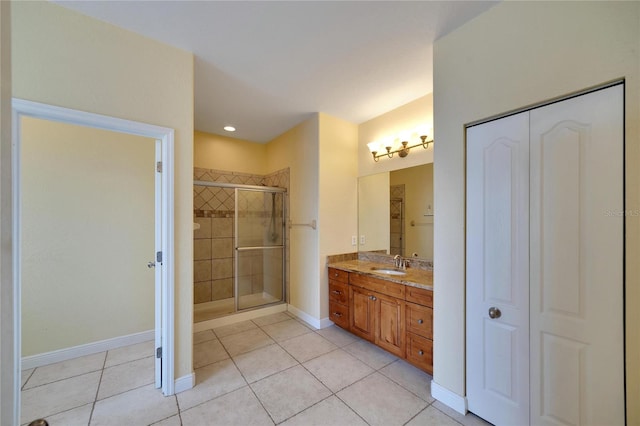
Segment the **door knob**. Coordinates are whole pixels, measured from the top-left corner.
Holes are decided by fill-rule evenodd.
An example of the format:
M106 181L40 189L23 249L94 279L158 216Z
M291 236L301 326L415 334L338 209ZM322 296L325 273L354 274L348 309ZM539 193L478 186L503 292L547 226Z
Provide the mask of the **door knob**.
M150 268L155 268L156 264L155 262L148 262L147 267Z
M501 312L499 308L495 307L490 307L488 313L490 318L492 319L496 319L501 317Z

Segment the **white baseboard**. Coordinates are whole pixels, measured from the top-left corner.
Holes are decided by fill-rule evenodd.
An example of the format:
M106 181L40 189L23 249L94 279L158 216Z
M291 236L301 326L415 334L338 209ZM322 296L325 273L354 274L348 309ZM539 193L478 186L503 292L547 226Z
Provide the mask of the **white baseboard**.
M317 318L312 316L305 312L299 309L292 305L289 305L287 310L297 317L311 326L318 329L329 327L325 324L323 328L323 321ZM328 324L330 325L334 323Z
M320 320L320 329L323 329L331 326L334 325L334 322L332 321L327 317Z
M147 331L118 337L72 347L35 355L24 357L21 360L21 369L25 370L59 362L79 357L106 351L121 347L144 342L155 339L155 330L149 330Z
M193 388L195 385L195 373L193 372L189 374L181 377L175 380L174 385L174 390L176 394Z
M466 415L468 410L467 401L466 397L461 396L440 385L433 380L431 382L431 396L454 410L461 414Z

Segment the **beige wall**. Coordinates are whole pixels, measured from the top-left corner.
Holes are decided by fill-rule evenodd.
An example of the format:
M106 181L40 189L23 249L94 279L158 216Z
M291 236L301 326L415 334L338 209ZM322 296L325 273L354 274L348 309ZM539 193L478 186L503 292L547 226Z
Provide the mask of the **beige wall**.
M400 134L407 131L411 131L419 126L433 124L433 95L429 94L372 119L359 125L358 130L358 149L357 153L358 165L358 176L364 176L433 162L433 149L431 145L427 151L421 147L413 148L408 156L404 158L398 158L396 153L392 159L382 157L378 162L374 162L367 144L374 141Z
M176 378L192 373L193 252L192 197L193 151L193 55L189 53L65 9L49 2L17 2L12 4L12 29L13 95L19 98L167 127L175 129L175 284L176 310L175 372Z
M321 113L319 117L319 204L318 223L319 247L319 284L317 288L319 301L319 319L328 318L328 273L326 265L326 257L333 254L353 252L356 248L351 245L351 236L357 235L357 159L358 125Z
M154 216L155 172L155 140L142 137L31 118L23 118L21 126L21 168L22 200L21 210L22 256L22 356L29 356L154 329L154 272L145 266L154 254Z
M434 302L434 381L460 395L465 395L465 264L464 203L465 199L464 124L623 77L626 78L626 210L640 209L640 172L637 166L640 156L640 2L503 2L436 42L434 49L434 99L436 148L435 153L435 201L438 211L438 219L435 224L435 264L434 277L437 296ZM627 217L626 240L626 317L628 424L640 424L640 337L635 325L640 323L640 263L634 260L640 257L640 217Z
M418 253L418 257L425 259L433 259L433 225L434 221L432 216L426 217L425 214L433 214L433 163L390 172L390 185L405 184L405 256L409 258L414 252ZM415 221L416 226L411 227L411 221ZM431 210L427 211L430 205Z
M248 173L264 175L268 173L266 157L267 153L267 145L247 141L198 131L194 131L194 167Z
M267 143L267 170L272 171L290 167L289 216L293 222L308 222L318 218L319 187L318 182L319 171L318 160L319 128L319 114L314 116ZM307 227L296 227L289 230L290 254L290 274L288 294L289 303L298 309L316 318L320 318L318 290L319 262L319 246L318 231Z
M13 271L12 240L12 221L11 160L11 89L10 20L10 2L0 2L0 245L1 249L0 260L0 333L0 424L13 424L19 421L13 418L14 414L14 385L13 326L13 284L12 275Z

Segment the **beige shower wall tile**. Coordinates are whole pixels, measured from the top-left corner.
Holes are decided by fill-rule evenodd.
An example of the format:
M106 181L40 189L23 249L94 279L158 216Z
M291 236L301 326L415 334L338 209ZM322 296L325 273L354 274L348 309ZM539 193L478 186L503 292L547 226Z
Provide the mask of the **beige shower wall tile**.
M200 260L198 261L194 261L194 282L209 281L212 277L211 273L212 271L212 260Z
M233 275L233 260L230 258L226 259L214 259L211 261L212 267L212 278L215 279L231 278Z
M214 280L212 281L211 290L211 296L212 300L219 300L233 297L233 279L227 278L228 279Z
M200 224L200 229L194 230L194 239L207 238L211 238L211 218L197 217L193 219L195 223Z
M263 284L264 280L262 275L254 275L252 278L252 293L261 293L263 290Z
M202 210L206 203L205 202L201 195L197 194L195 195L194 196L194 205L193 203L194 210Z
M211 241L211 251L212 257L217 259L228 258L233 258L233 238L229 237L225 238L213 238Z
M212 247L210 239L194 239L194 260L208 260L212 258Z
M211 234L213 238L228 237L233 237L233 218L212 218L212 234Z
M238 292L240 296L251 294L252 290L251 277L241 277L239 278L238 279Z
M195 304L208 302L212 300L212 281L204 281L202 282L198 282L194 283L194 302Z

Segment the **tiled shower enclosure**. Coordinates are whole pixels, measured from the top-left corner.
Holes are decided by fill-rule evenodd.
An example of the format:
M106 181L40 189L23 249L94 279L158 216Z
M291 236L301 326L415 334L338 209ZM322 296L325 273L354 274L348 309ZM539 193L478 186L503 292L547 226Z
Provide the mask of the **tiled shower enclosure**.
M195 322L202 321L234 312L234 298L238 297L239 309L253 307L274 302L282 299L282 281L288 277L288 236L282 226L282 209L288 212L288 197L281 193L266 193L240 190L238 202L240 209L238 215L239 224L235 223L235 189L194 185L194 222L199 229L194 229L194 284ZM232 172L194 168L194 181L218 182L242 185L267 186L289 189L289 168L265 176ZM239 251L238 294L234 294L235 267L234 244L236 224L240 230L240 246L267 246L284 244L285 249ZM286 259L283 269L282 255Z

